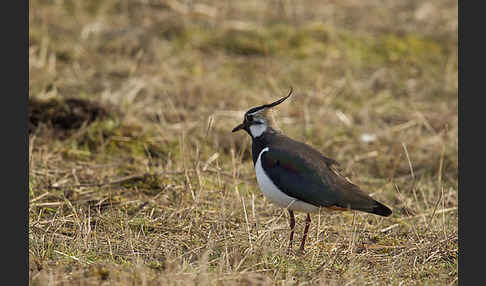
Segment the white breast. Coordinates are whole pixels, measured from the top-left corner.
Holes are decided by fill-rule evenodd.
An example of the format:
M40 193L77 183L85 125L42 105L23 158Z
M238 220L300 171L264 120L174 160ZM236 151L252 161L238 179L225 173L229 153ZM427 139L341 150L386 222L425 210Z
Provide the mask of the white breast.
M315 206L296 199L289 196L284 193L278 189L272 181L265 173L262 167L261 161L261 157L264 152L269 151L268 146L262 150L258 156L255 166L257 182L265 197L270 201L280 207L295 211L299 211L309 213L313 212L317 212L319 208Z

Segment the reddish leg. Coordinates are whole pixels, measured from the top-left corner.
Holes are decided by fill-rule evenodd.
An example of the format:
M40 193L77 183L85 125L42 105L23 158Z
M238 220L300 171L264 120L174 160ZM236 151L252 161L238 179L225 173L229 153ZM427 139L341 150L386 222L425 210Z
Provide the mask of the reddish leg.
M305 243L307 236L311 221L310 214L308 213L307 215L305 229L304 228L304 233L301 244L300 249L301 252L305 251L304 250Z
M289 210L290 218L290 226L291 230L290 235L290 240L288 248L288 249L289 254L292 248L292 245L294 233L295 223L295 219L293 211Z

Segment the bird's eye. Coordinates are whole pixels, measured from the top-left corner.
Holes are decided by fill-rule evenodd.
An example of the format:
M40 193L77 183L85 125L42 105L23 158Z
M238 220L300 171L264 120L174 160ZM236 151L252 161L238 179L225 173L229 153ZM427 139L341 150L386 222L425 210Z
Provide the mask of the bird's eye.
M253 122L253 116L251 115L247 115L246 118L246 120L251 122L252 120Z

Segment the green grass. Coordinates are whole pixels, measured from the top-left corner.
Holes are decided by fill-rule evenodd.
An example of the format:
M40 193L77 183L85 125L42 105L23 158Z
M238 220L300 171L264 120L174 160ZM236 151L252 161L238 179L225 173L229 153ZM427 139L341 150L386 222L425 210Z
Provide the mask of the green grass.
M297 2L229 2L207 1L190 4L180 1L36 1L30 1L29 28L29 120L29 247L30 285L82 284L151 285L305 285L457 285L458 226L457 3L450 1L387 3L301 1ZM381 202L393 208L394 214L386 218L355 212L314 214L305 253L286 255L289 231L287 212L268 203L258 188L251 161L250 138L242 132L234 134L230 130L242 121L243 111L285 95L291 85L295 95L271 113L278 128L291 137L306 142L340 163L341 171ZM306 214L298 214L294 248L300 242ZM375 139L369 142L360 140L368 134Z

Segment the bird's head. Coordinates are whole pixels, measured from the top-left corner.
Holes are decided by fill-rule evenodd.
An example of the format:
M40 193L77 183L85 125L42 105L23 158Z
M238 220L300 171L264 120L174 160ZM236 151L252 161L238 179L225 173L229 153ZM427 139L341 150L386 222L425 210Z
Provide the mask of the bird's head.
M266 131L269 126L269 121L266 115L269 109L281 103L287 99L292 94L293 90L291 87L288 95L272 103L252 108L245 113L243 123L240 124L233 129L232 132L238 131L242 129L244 130L253 138L259 137L261 135Z

